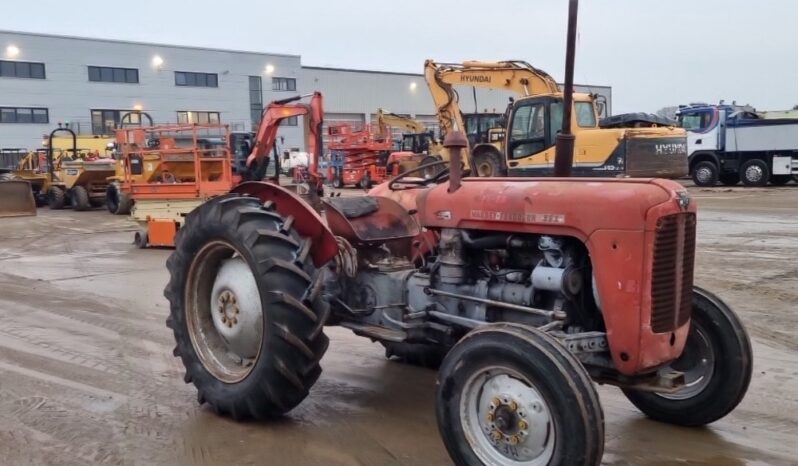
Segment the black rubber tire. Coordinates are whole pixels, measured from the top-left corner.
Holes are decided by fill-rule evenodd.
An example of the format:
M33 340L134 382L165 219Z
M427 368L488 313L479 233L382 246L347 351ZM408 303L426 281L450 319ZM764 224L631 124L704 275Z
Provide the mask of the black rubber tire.
M369 190L372 186L372 182L371 180L368 172L366 172L359 182L359 187L365 190Z
M506 170L503 161L502 156L496 152L486 151L473 156L473 163L472 172L482 177L500 177L506 175Z
M341 175L335 175L332 182L332 186L337 189L340 189L344 188L344 184Z
M164 294L170 303L170 314L166 325L173 330L177 345L173 353L180 357L186 369L184 381L193 383L198 391L198 399L201 404L207 402L216 413L237 419L262 419L285 414L305 398L322 371L319 362L330 342L322 330L330 308L322 303L319 287L311 287L314 270L309 253L310 240L301 238L285 219L275 212L272 204L263 205L255 198L229 194L209 200L188 214L176 237L175 250L166 262L171 277ZM236 383L223 383L204 367L191 341L184 306L190 268L197 252L210 241L223 241L235 247L255 274L263 308L263 337L260 353L247 376Z
M719 177L719 170L716 164L713 162L705 160L697 163L693 168L691 172L691 177L695 185L701 187L711 187L717 184ZM706 177L701 179L698 175L700 170L708 170L710 174Z
M134 232L134 243L138 249L146 249L149 244L148 238L148 234L147 230L142 230Z
M787 184L792 180L792 176L790 175L771 175L770 179L770 183L775 186L783 186Z
M78 211L87 211L92 209L88 192L84 186L74 186L70 191L71 203L73 210Z
M47 197L49 209L58 210L63 209L65 204L66 198L64 190L59 187L55 186L51 186L48 190Z
M433 369L439 368L446 354L446 349L435 345L416 343L405 343L387 342L381 341L380 343L385 349L385 355L387 359L394 359L412 365Z
M118 184L113 183L108 186L106 193L106 206L109 212L116 215L126 215L130 213L133 202L128 195L122 192Z
M502 366L511 368L531 380L548 404L555 421L556 443L550 465L599 465L602 457L604 446L604 419L598 396L589 376L579 361L554 338L540 331L515 324L490 324L470 332L451 350L444 360L438 375L437 414L439 430L451 458L457 465L476 465L483 464L471 448L460 418L462 389L473 373L487 366Z
M731 172L727 172L725 173L721 173L718 178L720 183L726 186L734 186L740 183L740 178L739 173Z
M740 175L742 184L746 186L759 187L765 186L768 184L770 177L770 172L766 162L760 159L750 159L742 164L740 167ZM758 166L762 171L763 175L758 179L753 179L747 176L746 172L748 168L754 166Z
M749 337L738 317L720 298L698 287L694 287L692 323L700 325L713 346L714 354L720 356L715 358L713 377L705 388L692 397L682 400L672 400L664 398L654 393L624 389L624 394L634 405L650 418L659 421L682 426L702 426L713 422L723 417L733 410L742 400L748 388L752 373L752 351Z
M438 165L425 170L422 174L424 178L432 178L446 167L442 165ZM432 164L438 162L442 160L442 158L436 155L429 155L424 157L419 164L419 166Z

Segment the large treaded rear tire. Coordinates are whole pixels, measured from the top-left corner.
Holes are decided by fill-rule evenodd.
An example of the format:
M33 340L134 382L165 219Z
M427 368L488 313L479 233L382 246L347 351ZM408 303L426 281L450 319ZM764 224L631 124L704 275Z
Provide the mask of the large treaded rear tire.
M122 191L117 183L111 183L106 190L106 206L109 212L115 215L126 215L130 213L133 202L127 194Z
M579 360L550 335L522 325L503 323L486 325L467 334L449 353L444 360L438 375L437 414L439 430L451 458L459 465L476 465L485 463L479 456L485 456L485 448L480 448L479 436L486 435L484 431L466 433L469 424L463 419L464 401L469 383L479 372L492 371L515 373L531 382L539 392L552 418L548 438L553 436L553 446L549 458L536 458L535 462L550 466L599 465L604 451L604 417L595 387ZM503 460L492 464L506 464Z
M701 328L713 350L712 372L707 384L699 391L681 399L668 398L654 393L624 389L623 392L630 401L647 416L658 421L684 426L700 426L711 423L723 417L733 410L742 400L749 386L753 369L752 352L750 340L741 322L733 312L720 298L698 287L694 287L692 323L694 327L685 350L686 353L696 325ZM681 358L691 356L686 354Z
M260 419L281 415L298 405L307 395L321 373L319 362L330 342L322 330L329 309L322 305L316 287L310 287L315 270L309 256L309 240L301 238L291 227L292 222L280 217L269 203L262 205L254 198L230 194L208 201L190 213L176 238L176 249L166 263L172 277L163 294L170 301L170 314L166 325L173 330L177 345L173 354L180 357L186 369L185 381L196 385L199 403L207 402L215 412L238 420L251 418ZM211 372L200 357L189 333L187 301L193 291L190 287L193 262L200 260L202 248L210 243L223 241L235 248L254 275L262 311L262 335L259 352L244 378L233 383L222 381Z

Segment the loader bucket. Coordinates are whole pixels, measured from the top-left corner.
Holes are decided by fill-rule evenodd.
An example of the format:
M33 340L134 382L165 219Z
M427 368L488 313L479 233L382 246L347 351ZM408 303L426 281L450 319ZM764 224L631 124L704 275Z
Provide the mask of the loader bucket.
M15 180L13 181L6 181L0 182L0 217L31 216L36 215L37 211L30 182L22 180Z

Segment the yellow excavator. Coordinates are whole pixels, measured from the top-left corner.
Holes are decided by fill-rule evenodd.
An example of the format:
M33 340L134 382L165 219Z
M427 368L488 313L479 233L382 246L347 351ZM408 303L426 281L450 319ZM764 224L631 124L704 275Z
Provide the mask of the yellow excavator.
M513 92L520 97L511 100L500 127L490 130L488 142L470 143L470 153L466 160L469 168L480 176L541 176L553 173L555 154L555 137L562 126L563 108L563 93L554 79L549 74L523 61L505 61L491 62L469 61L459 64L439 63L428 59L425 63L425 78L436 106L442 134L455 129L463 131L466 127L454 86L480 87ZM594 94L574 93L571 115L575 144L573 174L577 176L620 176L678 178L687 175L686 131L674 126L633 128L620 127L604 128L599 127L600 106L604 103Z
M377 123L380 128L395 128L402 131L402 138L399 151L423 155L431 155L438 154L443 147L439 141L435 139L434 132L430 130L421 122L415 119L393 113L381 108L376 111Z

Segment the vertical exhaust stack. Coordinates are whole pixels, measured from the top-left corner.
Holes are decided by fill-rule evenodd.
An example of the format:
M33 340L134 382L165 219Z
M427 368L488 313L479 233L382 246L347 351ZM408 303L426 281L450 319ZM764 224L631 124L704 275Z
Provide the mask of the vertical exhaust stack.
M450 171L449 176L449 185L448 192L452 193L458 190L461 186L462 172L462 150L468 147L468 140L463 132L456 129L447 134L443 143L444 148L448 149L450 153L449 167Z
M554 166L554 175L558 177L570 177L573 163L574 142L575 138L571 131L571 121L573 101L573 82L577 20L578 0L569 0L569 7L566 54L565 80L562 129L557 136L555 145L556 149L556 154Z

